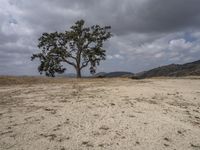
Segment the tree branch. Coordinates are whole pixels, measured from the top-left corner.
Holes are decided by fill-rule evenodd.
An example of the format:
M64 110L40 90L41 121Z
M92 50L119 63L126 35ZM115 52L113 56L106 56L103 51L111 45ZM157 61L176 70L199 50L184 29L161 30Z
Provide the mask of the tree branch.
M89 60L84 62L83 61L81 68L82 69L87 66L90 61Z
M76 69L76 67L75 63L69 61L65 59L64 61L69 64L75 67Z
M69 57L75 60L76 60L76 57L72 56L72 54L69 54Z
M84 49L87 48L88 48L88 47L92 42L93 41L88 41L87 44L86 43L83 47Z

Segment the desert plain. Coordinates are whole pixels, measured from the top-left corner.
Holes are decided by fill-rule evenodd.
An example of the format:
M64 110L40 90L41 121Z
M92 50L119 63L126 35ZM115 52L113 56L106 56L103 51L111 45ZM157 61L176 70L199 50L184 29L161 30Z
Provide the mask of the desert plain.
M0 77L0 150L200 150L200 78L196 77L180 78L161 78L136 80L125 78L91 79L48 78L38 77Z

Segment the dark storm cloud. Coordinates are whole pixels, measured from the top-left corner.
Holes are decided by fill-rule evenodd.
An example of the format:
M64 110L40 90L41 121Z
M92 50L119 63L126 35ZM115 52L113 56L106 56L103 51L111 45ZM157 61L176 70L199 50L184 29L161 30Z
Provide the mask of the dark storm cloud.
M46 0L40 1L36 0L31 2L29 1L21 1L23 0L14 2L17 7L23 10L25 12L20 16L32 27L36 26L38 30L39 29L54 30L57 28L58 30L62 28L67 27L76 20L82 18L86 19L90 23L108 24L112 26L115 33L120 33L118 34L133 32L145 33L148 32L167 32L180 30L184 28L192 28L200 26L200 10L199 8L200 4L200 0L166 0L168 1L160 0L123 0L125 1L117 0L103 0L99 1L95 0L72 0L74 1L66 0L60 0L59 2L54 0Z
M0 45L5 43L12 42L16 42L19 37L18 36L14 34L15 35L6 35L0 31L0 36L1 34L0 39Z
M146 5L141 11L139 15L140 20L143 20L144 25L139 28L140 30L138 31L153 31L157 32L168 31L175 31L179 30L183 28L190 28L197 27L200 25L199 14L200 16L200 11L199 7L200 5L200 1L196 0L151 0L146 3Z
M124 6L125 11L116 11L117 15L115 17L111 22L114 21L115 25L114 27L117 33L118 32L123 33L136 32L143 33L154 32L158 33L165 32L179 31L185 28L199 28L200 22L200 11L199 7L200 5L200 1L196 0L148 0L146 1L142 1L141 3L137 3L134 5L132 5L128 3ZM120 8L116 9L120 10Z
M34 74L36 71L36 62L30 62L30 57L32 53L38 52L37 45L37 40L43 32L65 31L78 19L85 19L88 25L96 24L105 25L111 25L114 36L105 46L108 50L108 58L99 69L101 71L118 70L139 71L163 64L172 63L180 63L199 59L200 53L200 1L198 0L112 0L53 0L36 0L32 1L22 0L1 0L0 5L0 63L0 74L28 74ZM119 66L115 66L116 62L118 62Z
M82 18L86 19L88 22L93 23L110 24L113 28L114 32L121 34L123 33L136 32L168 32L178 30L185 28L189 28L198 27L200 24L200 17L199 19L200 11L199 7L200 5L200 1L198 0L143 0L123 0L125 1L118 0L104 0L100 1L94 0L72 0L74 1L66 0L60 0L59 2L54 0L46 0L40 1L36 0L32 2L28 1L15 2L19 8L23 9L26 13L23 14L24 21L27 21L32 26L40 26L37 28L58 29L66 27L76 20Z

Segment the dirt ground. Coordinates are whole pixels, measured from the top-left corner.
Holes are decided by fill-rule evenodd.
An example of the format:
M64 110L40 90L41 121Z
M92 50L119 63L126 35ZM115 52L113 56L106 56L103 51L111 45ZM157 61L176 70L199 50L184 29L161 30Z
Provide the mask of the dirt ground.
M0 78L0 149L3 150L94 150L200 150L200 78L172 79L148 79L142 80L122 79L118 78L114 79L64 79L62 78L53 80L44 78L5 78Z

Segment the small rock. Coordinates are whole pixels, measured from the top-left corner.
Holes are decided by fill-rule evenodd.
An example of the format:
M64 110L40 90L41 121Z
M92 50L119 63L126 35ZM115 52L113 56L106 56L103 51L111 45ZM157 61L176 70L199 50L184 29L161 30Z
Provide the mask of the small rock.
M138 141L136 141L136 144L139 145L141 143Z
M166 141L170 141L169 138L165 137L164 140Z
M164 146L168 147L169 145L168 144L164 144Z
M196 145L191 143L191 147L198 148L200 149L200 145Z
M131 115L128 116L131 118L133 118L137 116Z
M104 147L104 144L100 144L97 146L101 147Z
M108 130L110 128L108 126L104 125L102 126L98 129L104 130Z
M94 145L88 141L84 141L83 140L82 145L84 145L88 147L94 147Z
M179 134L184 134L179 130L176 132Z
M83 141L82 144L85 145L89 143L89 141Z
M115 106L115 104L114 103L110 103L111 106Z

